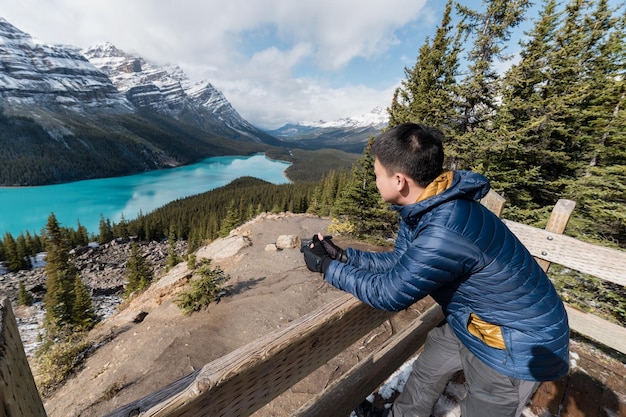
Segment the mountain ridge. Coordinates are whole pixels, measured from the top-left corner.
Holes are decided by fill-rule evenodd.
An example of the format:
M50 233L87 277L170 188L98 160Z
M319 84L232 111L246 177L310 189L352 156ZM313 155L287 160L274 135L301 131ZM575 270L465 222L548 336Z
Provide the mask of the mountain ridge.
M106 42L84 49L80 52L95 66L104 72L121 93L137 108L148 109L208 132L236 140L250 141L280 146L281 142L257 128L240 116L224 95L209 82L205 80L195 82L191 81L178 65L160 66L137 55L129 54Z
M380 133L388 125L388 117L385 109L379 106L374 108L371 112L356 116L341 118L333 121L301 122L294 124L287 124L277 129L268 131L272 135L277 137L283 141L292 144L296 143L301 147L307 149L316 149L320 147L333 148L353 153L362 153L370 138Z

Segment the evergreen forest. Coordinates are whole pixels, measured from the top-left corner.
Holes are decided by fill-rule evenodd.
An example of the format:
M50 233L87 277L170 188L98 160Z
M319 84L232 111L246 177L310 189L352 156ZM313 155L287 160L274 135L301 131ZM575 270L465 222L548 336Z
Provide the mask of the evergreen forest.
M390 126L409 121L440 127L446 135L447 168L476 170L489 178L494 189L507 199L506 218L537 226L544 226L548 213L559 198L574 200L577 204L567 233L582 239L622 247L626 246L626 83L625 13L623 4L616 7L606 0L570 0L563 3L552 0L540 2L541 12L520 43L520 59L501 75L496 69L509 59L511 31L523 21L530 5L528 1L491 0L483 3L485 10L476 11L449 1L437 31L420 48L415 65L405 69L406 78L395 92L389 111Z

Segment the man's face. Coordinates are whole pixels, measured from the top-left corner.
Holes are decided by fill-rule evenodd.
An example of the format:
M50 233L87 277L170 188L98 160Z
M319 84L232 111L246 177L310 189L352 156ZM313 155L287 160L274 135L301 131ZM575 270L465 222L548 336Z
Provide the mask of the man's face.
M397 204L397 200L399 196L398 185L398 179L396 175L390 173L382 166L377 158L375 158L374 165L374 171L376 178L376 185L384 201L393 204Z

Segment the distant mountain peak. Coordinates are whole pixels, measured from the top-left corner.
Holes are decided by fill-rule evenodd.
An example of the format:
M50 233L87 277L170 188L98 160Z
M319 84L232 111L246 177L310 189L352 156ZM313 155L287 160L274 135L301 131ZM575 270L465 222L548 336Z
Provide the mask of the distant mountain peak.
M354 116L342 118L332 121L325 121L321 120L316 122L301 122L297 125L321 128L335 128L340 127L351 128L374 127L379 127L381 128L387 125L388 121L388 115L385 109L381 106L377 106L369 112Z
M370 137L379 133L388 123L388 116L386 111L382 106L378 106L368 113L350 117L342 118L329 122L325 121L311 122L300 122L296 124L287 124L280 128L268 132L284 141L292 143L297 142L306 148L315 149L323 147L340 149L350 152L362 152Z
M127 56L125 52L119 49L113 44L109 42L104 42L92 46L83 51L83 54L91 56L95 58L110 57L125 57Z

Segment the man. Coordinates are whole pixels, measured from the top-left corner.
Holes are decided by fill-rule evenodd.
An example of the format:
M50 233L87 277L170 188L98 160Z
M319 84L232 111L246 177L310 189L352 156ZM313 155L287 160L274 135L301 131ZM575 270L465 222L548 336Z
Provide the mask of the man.
M421 125L408 123L390 129L377 137L372 146L377 187L383 199L399 212L401 221L393 252L375 253L350 248L343 250L321 235L315 236L311 245L303 248L306 263L310 270L324 273L325 280L337 288L348 292L375 308L391 311L402 310L429 294L442 306L447 323L429 332L424 349L415 362L404 389L388 412L393 417L429 417L437 399L454 373L463 369L469 390L461 405L462 417L490 417L519 416L540 381L560 379L568 373L569 328L564 307L549 279L528 251L500 219L476 201L486 195L489 189L488 180L479 174L467 171L442 171L444 157L441 131Z

